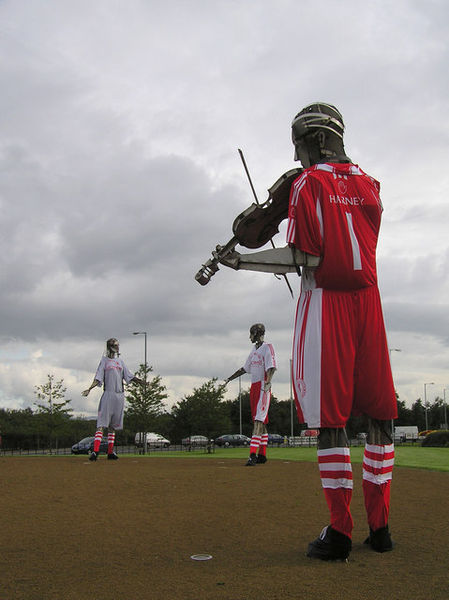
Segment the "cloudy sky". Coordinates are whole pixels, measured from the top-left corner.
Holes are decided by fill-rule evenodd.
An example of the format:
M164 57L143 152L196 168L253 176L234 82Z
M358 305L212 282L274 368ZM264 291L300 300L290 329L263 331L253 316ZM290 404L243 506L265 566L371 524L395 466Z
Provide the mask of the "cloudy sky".
M148 361L169 389L169 406L213 376L223 379L242 365L249 351L248 326L262 320L277 351L279 366L272 388L278 399L288 399L291 337L299 279L290 277L296 295L293 302L284 283L270 275L231 271L223 267L205 288L194 282L194 275L217 243L225 243L232 235L231 222L253 201L237 150L242 147L261 201L281 174L294 166L290 132L291 118L305 105L318 99L338 105L346 121L346 151L363 169L381 181L385 212L378 251L379 276L390 347L393 369L398 394L409 405L422 395L425 382L430 402L449 385L449 270L448 75L449 4L444 0L339 0L0 0L0 282L0 407L21 408L34 405L34 386L44 383L48 372L64 380L76 414L95 415L100 389L85 398L80 394L90 383L108 337L120 338L122 356L133 371L144 358L144 336L132 336L133 331L148 331ZM238 381L229 385L229 398L237 395ZM285 244L285 230L282 226L275 243Z

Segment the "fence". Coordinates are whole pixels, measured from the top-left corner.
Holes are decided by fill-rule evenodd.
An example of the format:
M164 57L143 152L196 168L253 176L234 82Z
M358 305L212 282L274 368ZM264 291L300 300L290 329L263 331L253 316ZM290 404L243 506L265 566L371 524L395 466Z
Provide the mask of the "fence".
M0 449L0 456L61 456L74 454L69 446L68 448L48 449L12 449L4 448ZM178 451L189 452L197 452L208 453L216 451L214 445L208 446L194 446L170 445L168 448L160 447L148 446L146 454L180 452ZM116 446L115 449L118 454L143 454L143 450L133 445L127 445L125 446Z
M48 449L16 449L0 448L0 456L54 456L69 455L73 454L71 448ZM210 453L215 452L215 444L205 446L173 444L168 447L160 447L148 446L146 454L181 452ZM303 447L317 447L317 437L306 437L304 438L292 440L287 443L277 444L273 445L284 448ZM133 445L116 446L117 454L143 454L143 450ZM403 441L395 440L395 446L417 446L421 445L421 440ZM359 439L349 439L349 447L365 446L365 440Z

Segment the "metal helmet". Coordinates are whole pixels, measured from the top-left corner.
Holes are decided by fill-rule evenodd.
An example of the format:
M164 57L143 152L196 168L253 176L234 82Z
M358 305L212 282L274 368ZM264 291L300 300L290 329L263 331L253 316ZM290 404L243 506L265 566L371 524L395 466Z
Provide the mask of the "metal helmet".
M253 336L257 339L258 339L262 338L265 334L265 326L261 323L255 323L257 324L253 324L250 328L250 336L253 337Z
M115 355L119 355L119 343L117 339L115 338L111 338L107 340L106 345L107 354L108 356Z
M330 104L318 102L304 107L295 117L292 122L292 137L293 143L302 139L307 136L315 133L319 130L324 130L330 132L343 140L344 126L343 117L336 107Z

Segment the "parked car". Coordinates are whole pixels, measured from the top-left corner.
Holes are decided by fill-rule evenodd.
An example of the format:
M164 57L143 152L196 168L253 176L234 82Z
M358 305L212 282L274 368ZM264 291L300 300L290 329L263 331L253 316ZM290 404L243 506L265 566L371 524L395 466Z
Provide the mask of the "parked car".
M284 437L279 434L270 434L269 432L268 437L268 444L271 445L276 445L278 446L284 443Z
M198 435L194 435L186 438L182 439L182 445L193 446L206 446L208 443L208 439L206 436Z
M148 432L146 435L147 446L155 448L160 447L166 447L170 446L170 441L161 435L153 432ZM135 438L135 445L142 448L144 440L144 433L136 433Z
M84 438L77 443L72 446L71 451L74 454L88 454L93 451L94 442L95 438L93 437L88 437ZM108 447L108 442L107 437L103 437L100 446L100 452L107 453Z
M251 443L251 439L244 435L238 434L230 434L226 435L223 435L215 439L215 444L219 446L229 447L230 446L247 446Z

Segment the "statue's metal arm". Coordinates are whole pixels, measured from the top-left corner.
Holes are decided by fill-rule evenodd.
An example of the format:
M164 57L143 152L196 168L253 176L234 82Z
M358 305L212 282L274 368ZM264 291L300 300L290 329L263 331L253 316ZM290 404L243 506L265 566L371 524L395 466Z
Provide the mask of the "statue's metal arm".
M320 262L320 257L307 254L293 247L286 246L282 248L269 249L252 253L242 254L234 250L219 259L219 263L236 270L246 270L278 274L280 275L293 272L299 272L300 266L314 267L318 267Z

